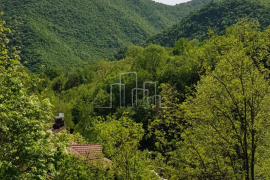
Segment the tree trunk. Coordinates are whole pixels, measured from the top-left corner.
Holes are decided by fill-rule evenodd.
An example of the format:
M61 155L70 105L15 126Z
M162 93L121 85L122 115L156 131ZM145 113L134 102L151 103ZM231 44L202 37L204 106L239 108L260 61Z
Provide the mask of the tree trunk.
M247 180L251 179L249 177L249 159L248 161L249 157L248 159L247 144L247 140L246 133L245 131L244 140L244 148L245 146L244 153L244 157L245 167L246 175L245 179Z
M255 134L253 129L252 132L252 145L251 160L251 179L254 180L255 180L254 168L255 162L255 148L256 150L255 143L255 139L254 138Z

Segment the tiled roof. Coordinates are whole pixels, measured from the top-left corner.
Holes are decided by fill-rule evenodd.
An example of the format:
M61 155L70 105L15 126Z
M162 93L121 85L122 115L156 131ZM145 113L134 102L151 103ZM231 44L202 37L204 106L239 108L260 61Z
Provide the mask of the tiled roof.
M72 140L71 145L77 145L77 143L73 141Z
M112 161L110 159L103 157L102 150L102 146L98 144L78 144L72 141L71 143L71 147L69 148L70 152L68 153L72 154L77 155L75 156L81 157L85 160L90 160L93 164L95 167L99 160L103 160L102 161L104 167L108 167L107 164L110 164Z
M81 157L82 155L74 149L71 147L69 147L70 152L68 153L76 155Z
M102 146L97 144L71 144L70 153L73 154L77 154L78 156L78 153L82 156L90 158L90 160L92 159L96 159L100 157L97 157L102 155Z
M79 157L81 157L85 160L89 160L94 164L92 165L96 165L99 160L101 160L105 168L106 166L112 162L111 160L104 157L102 151L102 145L98 144L78 144L72 141L71 144L71 146L69 148L69 153L75 155ZM58 129L53 130L53 134L56 134L60 132L61 131L66 129L65 124L64 126ZM57 123L52 123L49 125L54 125Z

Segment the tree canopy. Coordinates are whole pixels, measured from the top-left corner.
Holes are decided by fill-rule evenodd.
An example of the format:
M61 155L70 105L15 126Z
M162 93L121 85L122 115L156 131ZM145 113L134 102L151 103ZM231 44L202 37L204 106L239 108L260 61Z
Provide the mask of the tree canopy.
M4 17L7 22L9 27L13 29L13 33L10 36L11 43L15 46L19 47L21 51L21 62L27 61L26 65L32 72L39 72L42 64L52 68L54 67L66 70L67 68L80 67L86 64L91 64L101 59L114 59L113 55L117 53L121 47L125 47L134 44L139 44L148 38L180 21L184 16L210 2L212 0L195 0L175 6L169 6L149 0L101 0L97 1L89 0L82 0L78 1L68 0L59 1L49 0L42 0L38 1L28 0L2 0L0 6L0 11L4 12Z
M10 29L4 27L4 21L0 20L0 86L0 168L0 175L1 179L47 179L49 170L53 174L55 170L53 164L58 151L56 146L54 146L54 141L51 133L47 131L48 123L51 122L52 116L52 111L50 102L48 98L40 98L29 90L28 84L34 83L30 77L26 72L24 67L20 63L18 53L15 48L12 48L7 45L8 41L6 34L10 32ZM59 153L64 153L61 149Z

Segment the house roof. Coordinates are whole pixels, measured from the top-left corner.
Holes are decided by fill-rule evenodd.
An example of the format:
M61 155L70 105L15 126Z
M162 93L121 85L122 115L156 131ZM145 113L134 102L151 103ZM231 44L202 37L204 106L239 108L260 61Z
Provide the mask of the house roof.
M97 164L98 160L101 160L103 164L104 167L106 167L108 163L109 163L113 162L111 160L104 157L102 151L102 145L98 144L78 144L72 141L71 144L71 146L69 148L69 154L71 154L81 157L85 160L89 160L95 165ZM66 129L66 128L65 124L64 126L58 129L53 130L53 134L56 134ZM51 123L51 125L54 125L56 123Z
M83 157L85 160L89 160L93 162L94 166L96 164L98 160L102 160L104 167L106 167L106 164L112 162L111 160L104 157L103 156L102 150L102 146L98 144L78 144L72 141L71 144L71 146L69 148L70 152L68 153L73 154L79 157Z
M74 150L80 154L81 155L87 157L91 159L95 159L99 156L102 155L102 146L97 144L72 144L71 146L73 150Z
M69 147L70 152L68 153L73 154L77 156L82 157L82 155L77 151L71 147Z

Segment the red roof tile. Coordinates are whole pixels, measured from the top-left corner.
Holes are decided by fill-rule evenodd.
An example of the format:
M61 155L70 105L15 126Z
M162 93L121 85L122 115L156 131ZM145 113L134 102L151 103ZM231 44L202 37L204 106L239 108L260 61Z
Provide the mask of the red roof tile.
M72 143L71 148L77 152L81 155L87 157L87 155L90 159L94 159L98 158L98 156L102 155L102 146L97 144L83 144L81 145L77 144L73 144Z
M77 145L77 143L73 141L72 140L71 145Z
M79 156L83 156L81 154L71 147L69 147L70 152L68 153L73 154Z
M69 148L70 152L70 154L73 154L79 157L83 157L85 161L86 160L90 160L93 164L95 167L100 159L101 160L103 164L103 168L108 167L107 165L111 163L112 162L111 160L104 157L103 158L102 150L102 146L98 144L78 144L72 141L71 143L71 147Z

